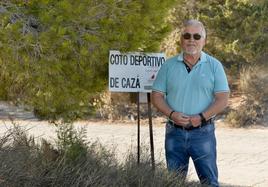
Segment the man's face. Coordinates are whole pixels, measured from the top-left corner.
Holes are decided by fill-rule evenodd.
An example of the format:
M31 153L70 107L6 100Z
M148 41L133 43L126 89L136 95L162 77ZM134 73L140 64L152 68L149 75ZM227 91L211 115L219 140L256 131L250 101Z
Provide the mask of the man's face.
M205 44L205 39L202 34L202 28L199 26L189 26L185 28L184 29L181 36L181 45L183 52L189 55L193 55L200 54ZM198 36L199 35L201 36L200 40ZM190 33L190 37L189 39L189 35Z

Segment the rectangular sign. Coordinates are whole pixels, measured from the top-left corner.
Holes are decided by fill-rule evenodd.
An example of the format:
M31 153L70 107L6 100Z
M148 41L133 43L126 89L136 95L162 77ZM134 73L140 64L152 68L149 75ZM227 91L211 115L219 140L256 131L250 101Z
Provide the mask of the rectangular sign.
M109 56L109 91L114 92L152 92L152 85L161 66L165 62L166 58L164 53L140 53L136 52L132 53L121 53L118 51L111 50Z

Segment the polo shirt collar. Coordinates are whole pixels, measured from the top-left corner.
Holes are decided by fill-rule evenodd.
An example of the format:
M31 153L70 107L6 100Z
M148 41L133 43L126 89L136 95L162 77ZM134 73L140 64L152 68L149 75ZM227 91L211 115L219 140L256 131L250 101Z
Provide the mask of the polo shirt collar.
M200 59L198 63L200 64L206 61L206 55L202 50L201 53ZM181 52L178 56L177 60L180 62L183 62L183 52Z

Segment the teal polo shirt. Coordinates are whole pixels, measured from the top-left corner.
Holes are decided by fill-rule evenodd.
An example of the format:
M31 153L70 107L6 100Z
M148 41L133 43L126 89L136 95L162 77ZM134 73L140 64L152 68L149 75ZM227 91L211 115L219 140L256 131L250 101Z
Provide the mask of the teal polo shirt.
M201 56L199 60L189 73L188 73L183 60L183 55L182 53L174 57L167 60L161 67L153 84L152 90L158 92L164 93L167 104L174 110L178 112L181 112L187 115L194 115L204 111L214 102L215 93L220 92L229 92L229 88L227 78L222 65L218 60L202 51Z

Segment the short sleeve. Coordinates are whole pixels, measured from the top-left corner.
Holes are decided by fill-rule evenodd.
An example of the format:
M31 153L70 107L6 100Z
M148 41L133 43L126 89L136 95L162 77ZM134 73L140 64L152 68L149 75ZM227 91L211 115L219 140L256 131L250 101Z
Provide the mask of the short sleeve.
M217 68L216 66L215 76L214 89L214 93L221 92L229 92L230 90L228 84L227 78L223 67L221 63L218 63Z
M165 62L161 67L153 84L152 89L154 91L166 93L167 91L167 62Z

